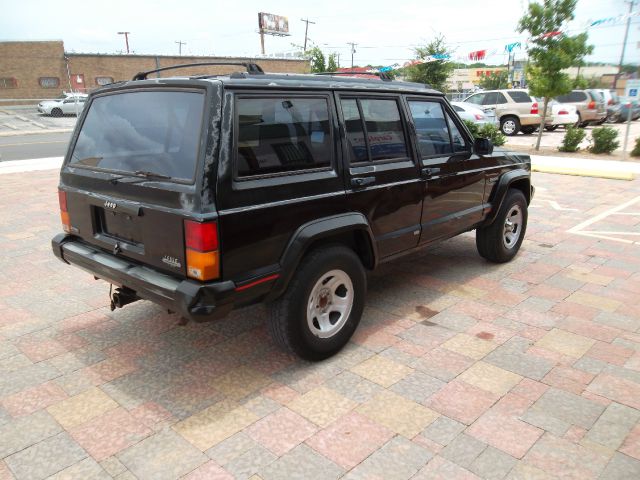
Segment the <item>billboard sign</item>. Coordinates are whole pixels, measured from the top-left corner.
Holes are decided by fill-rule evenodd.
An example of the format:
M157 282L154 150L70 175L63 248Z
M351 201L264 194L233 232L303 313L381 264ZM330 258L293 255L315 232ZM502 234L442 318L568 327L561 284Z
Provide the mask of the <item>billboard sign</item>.
M261 12L259 14L259 27L260 31L266 34L281 35L289 35L288 17L282 16Z

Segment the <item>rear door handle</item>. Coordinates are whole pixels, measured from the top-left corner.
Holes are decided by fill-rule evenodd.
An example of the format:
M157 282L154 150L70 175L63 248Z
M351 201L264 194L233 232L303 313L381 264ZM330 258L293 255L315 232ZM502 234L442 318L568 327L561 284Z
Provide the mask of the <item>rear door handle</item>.
M440 168L432 167L426 167L421 169L422 176L425 178L430 178L436 175L440 174L441 169Z
M375 183L375 177L371 176L372 177L360 177L352 178L351 181L351 186L355 188L363 188L367 186Z

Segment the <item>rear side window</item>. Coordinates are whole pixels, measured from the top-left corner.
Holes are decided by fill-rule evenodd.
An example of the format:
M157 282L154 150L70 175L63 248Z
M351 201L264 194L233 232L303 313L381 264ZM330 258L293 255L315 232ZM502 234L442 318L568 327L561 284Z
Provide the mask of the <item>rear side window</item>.
M341 105L345 124L348 147L351 163L367 161L380 161L404 158L408 157L405 135L397 99L377 99L363 98L361 99L341 99Z
M236 105L238 131L237 140L237 176L242 177L291 172L327 167L331 165L332 145L329 110L326 98L302 98L284 96L264 98L237 98Z
M485 95L484 102L481 104L486 105L495 105L508 103L506 97L500 92L490 92Z
M526 92L520 91L509 91L508 93L514 102L519 103L530 103L534 101Z
M123 172L148 171L181 180L193 180L196 166L204 106L204 92L180 91L139 91L109 95L94 98L81 130L69 163L76 166Z

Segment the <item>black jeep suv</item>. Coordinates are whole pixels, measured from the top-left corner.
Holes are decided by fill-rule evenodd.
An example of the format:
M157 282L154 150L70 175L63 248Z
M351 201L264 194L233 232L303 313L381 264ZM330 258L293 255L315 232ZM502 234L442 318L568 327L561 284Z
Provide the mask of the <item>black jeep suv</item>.
M344 76L264 74L256 64L241 64L248 70L221 76L207 75L146 79L148 72L139 74L131 81L112 84L91 94L75 130L60 174L59 197L64 233L53 238L53 251L62 261L82 268L117 287L110 300L113 309L143 298L157 303L189 320L202 321L222 317L235 307L263 301L271 305L269 328L277 344L307 359L321 359L332 355L347 343L360 321L365 299L368 269L424 246L475 229L478 252L489 261L504 262L514 258L523 240L527 223L527 208L533 193L528 155L495 151L486 138L475 141L442 94L419 84Z

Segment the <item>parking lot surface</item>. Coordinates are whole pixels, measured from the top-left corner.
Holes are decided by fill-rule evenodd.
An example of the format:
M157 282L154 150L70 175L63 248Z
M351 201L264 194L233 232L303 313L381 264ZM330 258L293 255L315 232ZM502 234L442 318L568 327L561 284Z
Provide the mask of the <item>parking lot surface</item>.
M61 264L51 253L49 239L60 230L56 190L57 170L1 175L0 186L0 480L56 478L224 479L228 478L297 479L353 478L406 479L640 478L640 182L534 174L537 190L522 251L511 264L489 265L477 255L471 233L384 266L370 276L367 306L360 326L349 346L334 358L312 365L275 350L266 332L264 306L248 307L214 323L178 325L178 318L143 300L111 313L107 307L108 286L77 269Z

